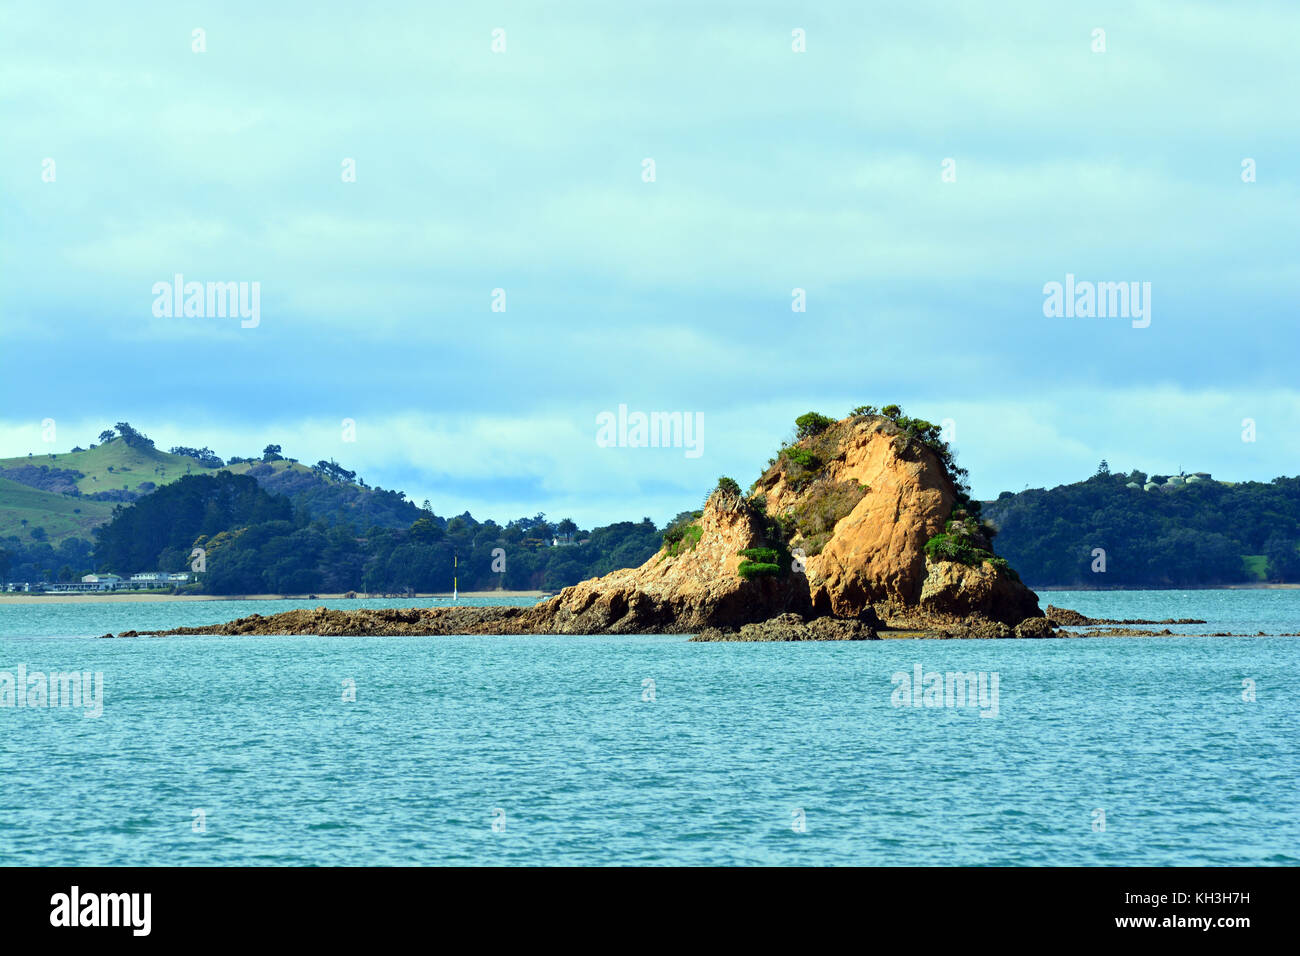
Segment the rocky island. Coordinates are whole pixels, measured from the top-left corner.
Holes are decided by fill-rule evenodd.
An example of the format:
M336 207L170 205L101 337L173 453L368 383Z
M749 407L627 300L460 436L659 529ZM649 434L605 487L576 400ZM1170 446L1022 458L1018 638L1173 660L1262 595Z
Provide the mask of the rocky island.
M1057 633L1017 574L992 552L993 525L979 520L979 502L972 500L937 425L904 416L898 406L862 407L839 422L811 412L798 418L796 439L783 447L746 494L732 479L722 478L700 511L668 528L661 550L638 568L624 569L568 587L549 600L532 607L466 607L342 610L295 610L271 616L253 615L223 624L150 633L250 635L611 634L683 633L697 640L856 640L883 637L1049 637Z

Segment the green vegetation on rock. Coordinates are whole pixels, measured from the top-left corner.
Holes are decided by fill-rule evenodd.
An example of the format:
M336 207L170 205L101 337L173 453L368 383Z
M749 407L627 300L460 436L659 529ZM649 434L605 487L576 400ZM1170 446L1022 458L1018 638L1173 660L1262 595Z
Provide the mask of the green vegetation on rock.
M832 535L837 522L848 515L867 493L867 487L855 481L835 482L824 480L814 483L811 488L790 511L789 515L795 529L803 538L802 546L808 556L819 554Z
M780 565L770 562L762 562L742 561L738 568L738 575L747 581L764 576L775 576L780 574L782 570Z
M796 440L802 440L821 433L837 422L833 418L811 411L796 418Z
M738 554L747 559L741 562L738 568L738 575L748 581L761 576L773 576L781 574L781 566L782 554L777 549L764 547L742 549Z
M782 449L780 456L786 463L785 480L795 491L801 491L809 484L816 480L823 465L822 461L815 453L799 447L792 446Z
M959 510L960 517L948 520L943 533L933 536L924 547L926 555L935 561L951 561L968 565L978 566L986 562L1001 570L1010 571L1008 561L992 553L991 541L997 532L995 527L987 523L983 523Z
M664 549L669 557L676 556L686 551L693 550L700 541L702 534L702 526L691 524L675 531L664 533Z
M732 496L740 496L741 492L741 488L735 480L727 476L723 476L718 479L716 490Z

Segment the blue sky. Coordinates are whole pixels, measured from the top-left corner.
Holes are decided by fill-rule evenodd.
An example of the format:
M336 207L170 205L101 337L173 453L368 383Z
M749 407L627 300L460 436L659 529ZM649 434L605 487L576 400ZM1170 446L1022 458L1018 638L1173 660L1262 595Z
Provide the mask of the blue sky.
M699 502L721 473L749 483L802 412L897 402L914 415L953 422L956 448L980 497L1088 476L1104 456L1115 469L1203 470L1233 481L1296 473L1300 439L1297 224L1300 220L1299 9L1292 4L964 4L562 3L318 7L294 15L251 3L101 5L4 3L0 51L0 456L42 451L41 420L57 421L56 449L88 444L105 425L126 419L166 446L206 444L228 458L275 442L303 461L333 457L374 483L430 499L437 511L503 519L541 511L588 525L648 515L659 522ZM1070 273L1087 280L1151 282L1151 325L1140 330L1121 318L1045 318L1043 286ZM245 330L236 318L154 317L152 285L179 273L192 280L260 282L261 324ZM596 415L618 408L704 414L703 455L689 460L681 449L597 447ZM791 312L792 289L806 289L807 312ZM792 52L793 29L806 31L806 53ZM356 420L356 442L343 441L342 419ZM1255 160L1256 182L1242 182L1243 159ZM506 312L490 310L496 288L506 290ZM206 53L193 52L193 29L205 30ZM356 160L356 182L341 181L346 158ZM1245 418L1255 421L1256 441L1241 441Z

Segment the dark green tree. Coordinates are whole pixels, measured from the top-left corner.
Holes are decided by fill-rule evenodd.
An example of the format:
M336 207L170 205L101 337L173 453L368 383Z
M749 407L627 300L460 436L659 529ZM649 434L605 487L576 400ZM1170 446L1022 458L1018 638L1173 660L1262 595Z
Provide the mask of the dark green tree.
M796 418L796 440L801 440L819 434L835 422L833 418L811 411Z

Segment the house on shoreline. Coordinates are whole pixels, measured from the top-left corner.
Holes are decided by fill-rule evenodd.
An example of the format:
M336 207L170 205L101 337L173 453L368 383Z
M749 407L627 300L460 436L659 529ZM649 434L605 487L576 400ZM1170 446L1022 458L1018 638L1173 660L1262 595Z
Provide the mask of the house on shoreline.
M0 587L4 591L12 593L94 593L124 591L136 591L180 587L195 581L195 575L189 572L139 572L126 579L119 575L108 573L93 573L85 575L77 582L9 582Z
M74 585L66 585L66 587L75 588L79 590L112 590L121 587L123 580L120 576L109 573L94 573L86 575L81 578L80 586Z

